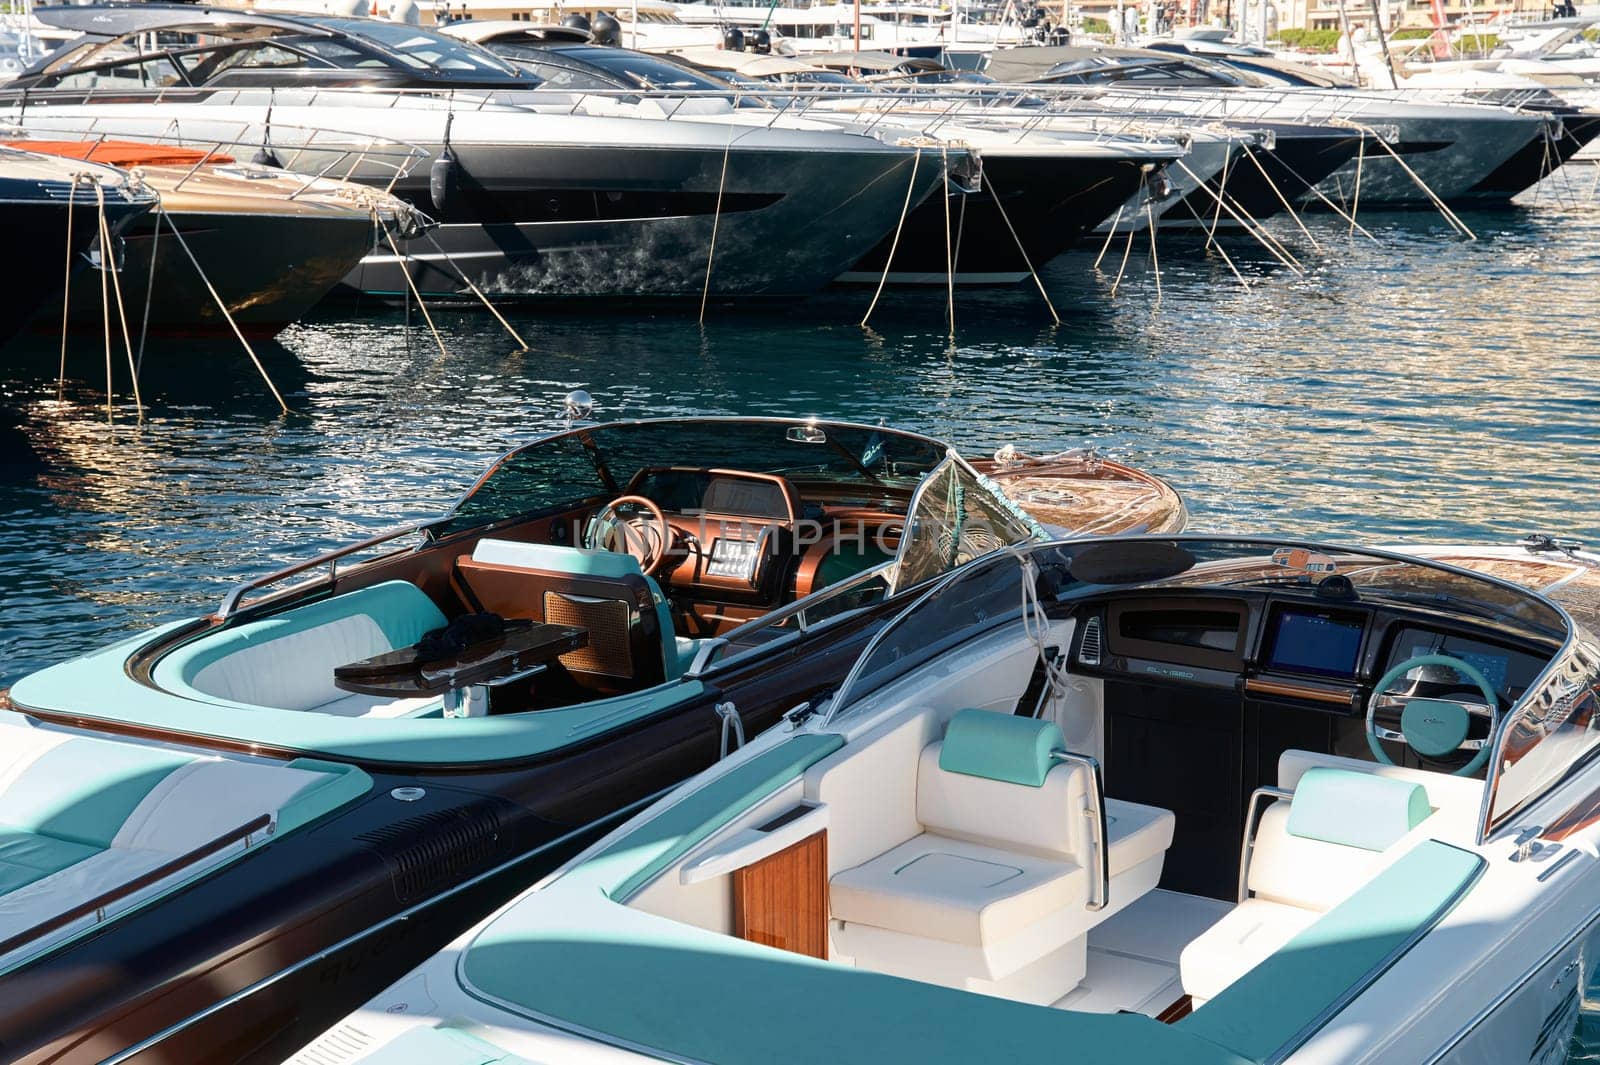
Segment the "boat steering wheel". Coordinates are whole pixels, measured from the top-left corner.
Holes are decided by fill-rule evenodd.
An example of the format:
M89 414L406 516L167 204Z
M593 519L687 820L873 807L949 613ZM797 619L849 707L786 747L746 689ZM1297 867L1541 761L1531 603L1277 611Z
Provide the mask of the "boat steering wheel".
M653 574L663 563L673 539L672 528L660 507L650 499L639 495L623 495L612 500L593 516L585 528L583 540L585 548L631 554L636 557L644 574Z
M1403 743L1427 758L1439 758L1455 751L1475 751L1473 757L1453 774L1459 776L1471 776L1488 760L1491 743L1503 716L1496 691L1479 670L1468 663L1452 656L1441 654L1424 654L1403 661L1388 671L1376 684L1367 708L1366 733L1370 748L1379 763L1394 765L1379 740ZM1485 713L1456 700L1390 693L1389 686L1412 669L1427 665L1445 666L1465 677L1482 693L1490 722L1488 736L1478 740L1468 740L1472 716ZM1397 733L1377 725L1375 715L1381 701L1385 709L1401 703L1401 731Z

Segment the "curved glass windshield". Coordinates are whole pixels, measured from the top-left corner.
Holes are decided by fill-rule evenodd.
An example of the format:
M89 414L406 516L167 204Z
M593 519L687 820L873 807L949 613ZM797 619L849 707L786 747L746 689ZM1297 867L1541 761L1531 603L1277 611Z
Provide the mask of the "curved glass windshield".
M375 20L360 19L321 18L313 20L317 25L375 42L400 61L416 69L498 75L510 78L519 78L517 70L490 52L463 40L417 27Z
M1022 615L1024 582L1034 588L1043 607L1054 612L1072 601L1116 589L1261 589L1296 586L1309 590L1335 575L1349 581L1362 603L1430 608L1482 621L1513 635L1558 645L1570 634L1567 619L1547 601L1525 590L1417 560L1308 544L1220 539L1132 537L1058 542L996 554L959 569L885 628L861 656L841 690L832 718L851 714L872 694L947 650ZM1518 694L1518 708L1542 698L1546 686L1538 685ZM1578 716L1587 728L1591 718L1587 712Z
M937 440L884 429L822 422L774 420L686 419L592 426L552 436L511 452L490 470L435 530L443 534L519 516L574 508L590 501L621 494L642 470L666 467L738 470L781 475L811 496L825 496L832 502L904 509L920 482L944 460L949 449Z

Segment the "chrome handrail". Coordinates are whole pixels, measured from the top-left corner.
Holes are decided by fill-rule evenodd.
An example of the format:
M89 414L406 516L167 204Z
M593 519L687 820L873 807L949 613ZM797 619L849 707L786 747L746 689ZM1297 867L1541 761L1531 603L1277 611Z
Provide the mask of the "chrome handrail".
M308 561L297 563L274 572L239 584L231 589L214 615L219 620L226 621L238 611L243 597L250 592L275 584L285 579L326 565L328 569L327 579L330 583L338 578L337 566L338 560L360 551L412 534L430 529L440 519L434 518L393 529L358 542L335 549Z
M1083 766L1091 772L1093 786L1089 790L1092 808L1084 811L1086 817L1090 819L1095 833L1094 847L1098 853L1099 876L1097 893L1090 901L1087 908L1092 911L1102 910L1109 903L1109 836L1105 808L1103 775L1099 761L1091 756L1068 751L1054 751L1050 757L1057 763Z
M1237 893L1237 901L1242 904L1248 897L1248 873L1255 843L1256 813L1261 800L1265 798L1272 798L1276 800L1292 800L1294 792L1290 789L1269 785L1259 787L1252 793L1247 808L1239 866Z

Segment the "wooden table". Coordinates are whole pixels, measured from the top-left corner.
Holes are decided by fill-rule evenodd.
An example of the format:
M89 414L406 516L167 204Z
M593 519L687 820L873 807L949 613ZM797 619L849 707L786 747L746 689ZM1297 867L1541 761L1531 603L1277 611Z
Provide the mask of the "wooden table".
M534 623L510 629L496 636L470 645L454 655L426 661L414 645L334 668L334 684L344 691L390 698L407 698L444 694L446 716L477 716L488 712L487 685L524 676L548 666L560 656L588 645L588 631L584 628L544 623Z

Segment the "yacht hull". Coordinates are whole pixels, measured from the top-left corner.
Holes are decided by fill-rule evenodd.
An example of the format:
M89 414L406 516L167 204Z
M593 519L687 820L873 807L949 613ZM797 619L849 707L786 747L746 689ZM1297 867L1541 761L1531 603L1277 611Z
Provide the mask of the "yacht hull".
M14 249L27 249L39 257L31 268L12 272L5 287L4 299L0 299L0 345L13 337L39 316L42 326L60 332L60 316L41 315L41 309L58 303L71 267L74 289L100 300L99 273L83 270L86 252L98 237L99 210L92 191L83 194L72 204L32 198L8 187L0 180L0 230ZM114 236L136 218L148 212L153 200L136 205L118 202L106 203L106 221Z
M1031 272L1076 244L1141 188L1143 161L1160 165L1168 160L1099 159L985 151L983 181L988 187L974 193L950 193L947 201L933 196L909 214L896 246L893 233L840 277L840 281L875 284L882 278L893 245L895 258L887 276L890 283L913 284L1012 284L1027 279Z
M334 287L372 245L373 227L370 219L359 214L313 218L225 212L176 212L161 217L158 236L156 213L148 215L124 231L119 280L130 329L139 330L149 307L149 335L184 336L232 335L232 328L207 287L208 280L243 333L250 338L269 338L302 317ZM104 313L98 286L75 286L71 294L71 319L77 329L99 331ZM204 279L172 233L175 226L204 273ZM259 254L241 254L241 249L259 249Z
M1217 201L1221 195L1232 209L1248 220L1261 220L1278 214L1291 204L1312 193L1311 189L1353 158L1361 147L1361 135L1325 128L1279 129L1272 147L1239 148L1223 174L1214 175L1203 189L1195 189L1162 215L1163 227L1191 228L1200 224L1197 219L1205 219L1207 228L1237 228L1240 224L1228 212L1220 212Z
M1459 204L1509 199L1512 194L1503 190L1486 193L1478 187L1513 156L1545 138L1543 117L1484 109L1482 115L1452 114L1447 118L1409 117L1396 124L1399 142L1389 145L1395 155L1380 147L1342 166L1319 186L1334 202L1355 203L1359 186L1359 206L1377 208L1431 207L1435 196L1447 203ZM1387 120L1375 114L1362 120L1381 125Z
M943 179L940 166L923 165L913 177L911 152L828 153L823 159L801 151L728 151L725 179L723 150L663 150L651 153L648 181L637 166L637 149L551 148L533 151L455 149L463 178L460 204L435 205L425 182L403 182L393 191L444 223L430 235L400 244L401 258L380 247L346 276L345 286L370 296L401 300L409 289L404 270L425 299L472 300L463 275L491 296L523 300L605 296L652 297L802 296L829 283L893 227L909 191L913 205L926 199Z

